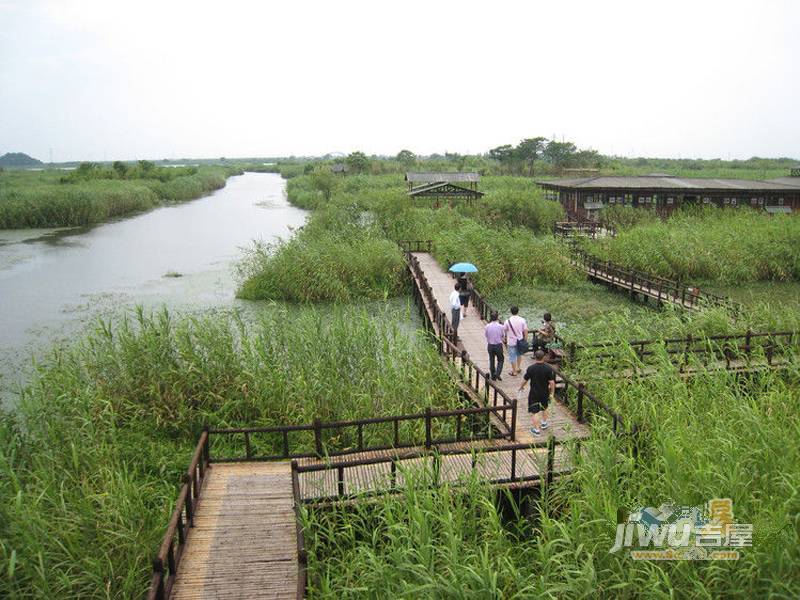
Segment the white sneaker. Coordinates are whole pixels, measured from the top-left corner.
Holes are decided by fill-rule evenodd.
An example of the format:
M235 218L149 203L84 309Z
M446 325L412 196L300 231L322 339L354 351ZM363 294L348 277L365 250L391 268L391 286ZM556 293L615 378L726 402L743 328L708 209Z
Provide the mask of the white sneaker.
M548 421L542 421L541 424L541 429L547 429L549 426L547 422Z

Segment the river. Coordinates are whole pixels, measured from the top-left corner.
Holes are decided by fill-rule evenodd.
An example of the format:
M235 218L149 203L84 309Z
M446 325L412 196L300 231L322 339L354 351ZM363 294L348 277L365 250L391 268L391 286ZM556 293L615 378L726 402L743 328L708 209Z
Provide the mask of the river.
M33 356L40 356L55 344L66 343L82 333L99 316L114 316L136 305L154 308L163 305L178 311L195 311L241 304L235 298L234 264L255 238L267 241L290 236L293 229L303 225L307 212L289 205L285 196L285 181L277 174L248 173L228 179L226 187L194 201L161 207L142 214L86 229L0 230L0 404L13 404L14 390L26 379Z

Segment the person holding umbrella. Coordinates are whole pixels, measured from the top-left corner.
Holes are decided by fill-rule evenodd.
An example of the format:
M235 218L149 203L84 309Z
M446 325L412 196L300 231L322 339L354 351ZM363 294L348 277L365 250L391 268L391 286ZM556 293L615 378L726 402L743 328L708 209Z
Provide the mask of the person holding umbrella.
M471 284L467 277L466 273L461 272L457 279L460 287L459 294L461 309L461 320L465 319L467 315L467 310L471 294Z
M461 262L452 265L448 270L453 273L458 273L457 279L459 286L459 299L461 307L460 319L466 318L466 314L471 294L472 285L467 277L467 273L473 273L478 271L474 264L465 262Z

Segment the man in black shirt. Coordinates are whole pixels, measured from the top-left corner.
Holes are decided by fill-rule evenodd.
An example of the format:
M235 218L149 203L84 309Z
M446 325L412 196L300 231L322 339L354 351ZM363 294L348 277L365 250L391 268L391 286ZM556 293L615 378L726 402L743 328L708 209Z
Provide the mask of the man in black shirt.
M548 425L547 418L547 410L550 399L554 397L555 389L555 372L544 360L545 353L541 350L537 350L534 355L536 361L528 367L524 375L524 379L519 389L520 393L529 382L531 386L528 399L528 409L532 416L533 426L530 430L533 435L541 435L541 429L547 429ZM543 418L540 426L539 417L541 412Z

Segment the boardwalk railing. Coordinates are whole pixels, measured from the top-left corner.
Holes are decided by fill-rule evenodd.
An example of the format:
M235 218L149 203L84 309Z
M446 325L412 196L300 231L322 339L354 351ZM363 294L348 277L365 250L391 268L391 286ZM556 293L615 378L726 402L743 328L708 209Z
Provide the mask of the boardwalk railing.
M326 471L336 471L336 495L315 498L305 502L316 502L334 499L338 500L378 493L392 492L398 489L397 481L398 465L402 468L402 461L414 461L418 459L431 459L433 463L433 480L430 484L435 487L440 484L441 463L442 457L464 455L471 455L470 470L472 472L481 467L480 456L496 453L509 453L508 471L504 473L499 470L488 477L485 468L481 469L482 480L490 484L509 484L527 482L540 480L544 483L551 483L556 473L563 474L569 472L562 469L556 470L555 459L556 447L562 445L551 436L547 441L531 443L512 443L478 449L474 448L453 448L437 449L433 451L417 449L391 455L383 455L367 457L351 461L339 461L301 465L296 462L292 464L293 472L299 474ZM375 465L389 464L388 479L388 488L380 487L370 492L361 490L350 494L346 492L349 481L346 477L347 471L358 467ZM517 472L518 452L528 453L536 448L547 448L546 458L539 473L526 475ZM358 484L357 475L353 475L352 483Z
M571 364L592 360L591 364L611 368L656 364L656 358L665 354L673 364L685 367L691 355L710 361L724 361L727 369L738 366L734 363L738 359L764 358L768 366L772 366L775 357L784 354L794 347L800 346L800 332L795 331L781 332L754 332L749 330L743 334L700 336L655 340L637 340L629 341L624 345L613 342L604 342L587 345L578 345L570 344L567 356Z
M460 375L462 381L472 393L476 399L480 399L486 407L492 407L502 410L503 429L512 441L514 440L517 414L517 401L508 397L506 393L494 383L489 374L474 363L465 352L458 347L458 338L448 318L440 308L430 285L416 257L408 250L405 254L407 263L413 279L412 292L425 328L434 340L440 353ZM478 294L473 288L472 293Z
M162 600L170 596L186 542L188 529L194 525L194 517L208 466L210 461L209 448L209 434L206 429L201 435L187 471L183 477L183 483L163 540L157 555L153 562L153 572L150 589L147 596L148 600Z
M574 221L565 221L553 223L553 235L557 238L572 238L578 236L586 236L594 239L607 236L612 237L616 236L616 229L608 225L593 221L578 220Z
M297 547L297 553L299 566L298 575L297 599L302 600L306 596L307 576L307 552L305 546L305 536L300 513L302 502L300 491L299 479L297 471L297 461L293 460L291 464L292 470L292 483L293 505L295 516Z
M431 253L433 248L433 240L401 240L397 242L403 251L404 253L419 252Z
M515 403L511 401L490 406L474 407L449 410L433 410L429 408L420 413L331 422L316 420L311 424L262 427L212 429L208 430L213 446L214 462L239 462L339 456L361 452L414 447L430 448L442 444L489 439L513 439L513 432L506 429L500 432L493 424L515 410ZM230 453L235 445L239 449L230 456L218 455L220 451Z
M585 384L576 382L568 377L560 370L557 375L564 382L565 388L563 396L567 404L574 410L579 422L586 422L588 416L596 413L603 414L611 420L613 431L621 434L625 425L621 416L587 390ZM492 312L497 311L473 288L472 293L472 301L484 321L488 321ZM556 340L566 346L566 341L556 335ZM570 344L573 354L576 345Z
M677 303L687 308L714 307L721 307L727 309L732 309L738 307L735 302L728 298L716 295L676 281L615 264L609 261L601 261L584 250L574 247L572 251L574 262L585 270L587 276L629 292L632 296L637 293L646 295L659 301Z

